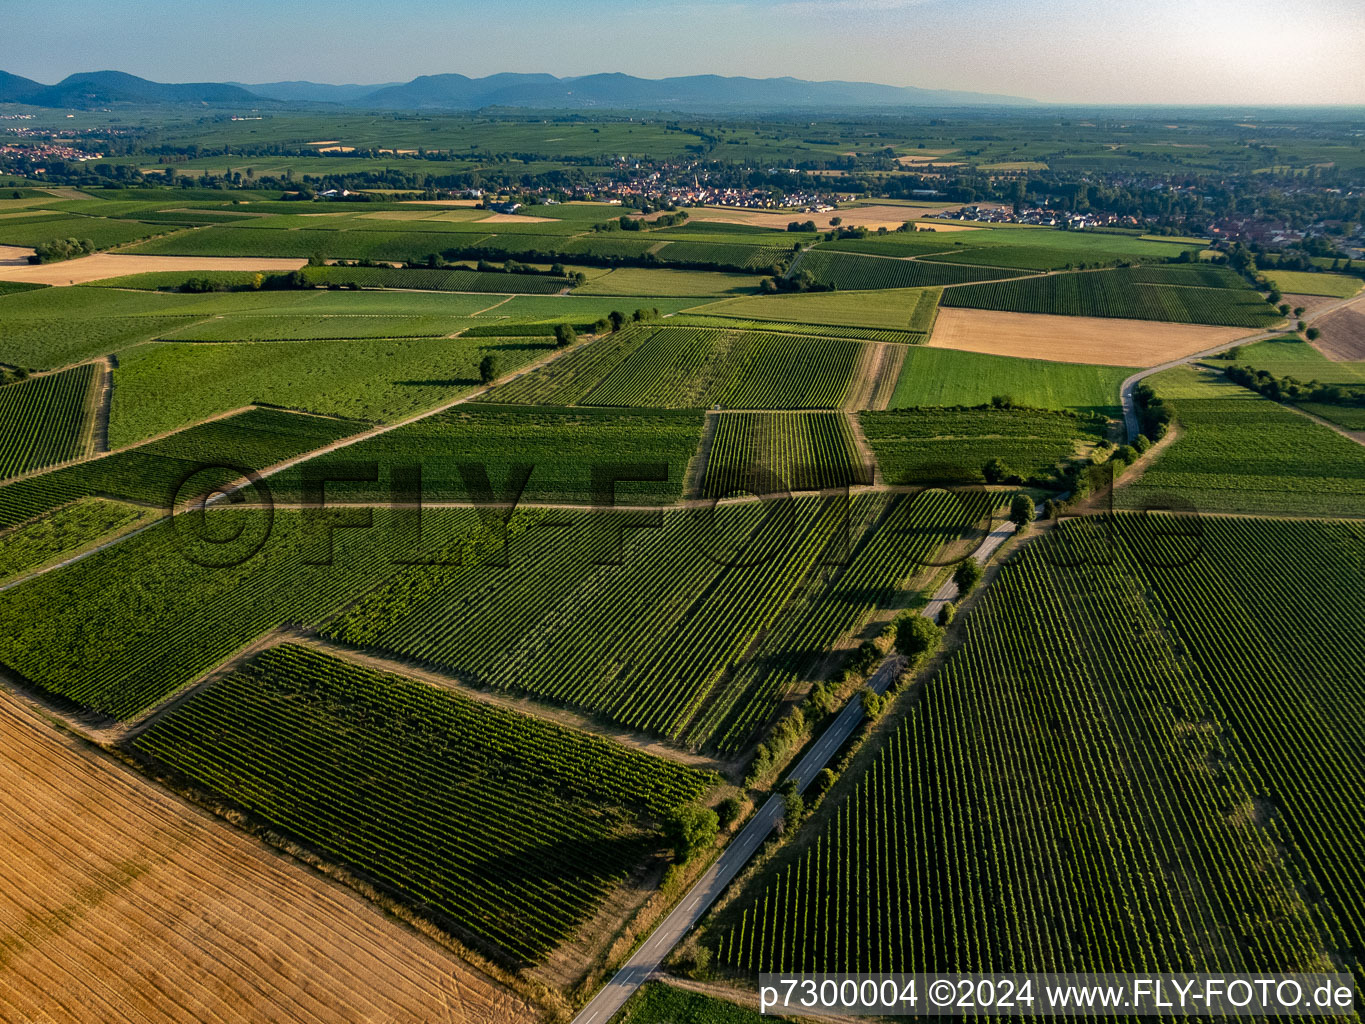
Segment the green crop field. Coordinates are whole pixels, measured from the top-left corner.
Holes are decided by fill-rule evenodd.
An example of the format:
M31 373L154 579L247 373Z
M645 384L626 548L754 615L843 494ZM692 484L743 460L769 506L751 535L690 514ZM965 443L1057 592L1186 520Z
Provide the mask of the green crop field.
M356 420L390 422L446 402L480 385L479 362L491 354L499 373L507 373L553 350L548 343L531 339L423 339L321 341L286 344L225 343L213 344L164 342L136 347L120 355L115 372L109 423L109 445L118 448L248 404L270 405Z
M637 347L580 399L583 404L677 408L720 406L727 408L804 408L837 407L842 403L863 353L863 346L850 340L812 338L755 331L663 327Z
M766 1021L782 1021L794 1019L771 1014L761 1015L755 1010L696 992L675 988L661 982L650 981L645 984L614 1020L619 1024L735 1024L762 1024Z
M1365 384L1365 362L1331 361L1314 346L1293 335L1238 348L1229 362L1235 365L1248 365L1259 370L1265 370L1278 377L1291 376L1303 382L1317 381L1328 384ZM1213 366L1224 365L1218 360L1209 360L1206 365Z
M1294 294L1319 295L1340 298L1348 298L1356 294L1365 284L1359 278L1323 273L1284 271L1264 271L1264 275L1280 292Z
M235 316L214 318L162 334L167 340L216 342L249 341L323 340L358 338L425 338L450 336L472 325L470 319L433 316Z
M715 432L706 464L702 493L706 497L724 497L737 493L759 494L809 490L872 482L844 413L743 412L719 414L716 418Z
M1033 313L1109 317L1228 326L1269 327L1282 317L1250 288L1204 287L1145 283L1130 270L1111 270L1058 275L988 284L970 285L945 290L941 305L959 307Z
M821 292L756 296L727 300L696 307L694 313L725 316L756 321L789 321L808 324L853 327L904 329L925 336L932 330L940 294L938 289L888 289L867 292Z
M27 247L35 247L51 240L71 238L92 241L97 249L103 249L171 231L175 226L163 224L146 224L123 220L112 220L90 217L40 217L31 219L0 220L0 244Z
M84 496L102 495L167 509L181 484L193 477L197 489L235 480L243 470L259 471L360 431L364 425L351 421L300 415L273 409L251 409L231 417L202 424L136 447L0 486L0 528L18 523ZM193 498L194 493L184 493L182 499Z
M1044 409L1069 409L1080 413L1118 416L1120 383L1134 370L1118 367L1063 363L972 353L947 349L917 347L907 350L889 408L987 405L995 396L1007 396L1014 404Z
M1210 373L1180 367L1150 379L1151 387L1171 404L1184 433L1133 485L1116 490L1115 503L1125 508L1143 507L1150 503L1166 507L1173 496L1206 511L1308 515L1328 514L1365 516L1365 448L1291 410Z
M89 446L94 404L93 390L100 380L94 364L84 364L59 373L29 378L0 387L0 479L70 460L86 453Z
M1358 623L1365 596L1358 567L1339 555L1365 541L1358 525L1205 519L1196 543L1183 527L1123 518L1108 545L1103 522L1074 522L1049 558L1050 542L1038 542L1006 565L967 624L966 638L883 746L851 796L820 824L807 851L776 865L710 936L722 965L736 971L807 971L1328 971L1351 963L1365 936L1362 831L1341 825L1341 796L1365 787L1365 759L1336 711L1359 705L1364 651Z
M859 413L864 433L888 484L925 485L937 482L984 483L983 466L999 458L1011 474L1027 479L1051 477L1059 465L1091 450L1104 434L1104 421L1056 412L1024 410L921 408L882 412L870 411Z
M470 403L422 419L348 447L335 456L325 456L269 481L277 498L298 495L303 473L371 461L377 463L377 481L327 484L327 497L336 500L388 501L395 468L420 464L423 501L479 501L482 496L471 492L466 476L471 466L482 467L498 500L509 499L519 466L530 471L520 496L527 501L605 503L614 500L627 504L675 502L681 495L687 467L697 448L702 428L702 414L690 411L635 409L628 410L532 408ZM620 482L600 495L594 483L594 467L619 467ZM656 481L633 466L652 466L667 477Z
M895 259L816 249L803 253L795 271L809 273L817 284L841 290L930 287L960 284L1015 276L1020 271L967 267L913 260Z
M573 933L636 865L663 845L658 823L673 809L704 794L714 780L694 769L393 674L382 674L294 644L266 650L237 672L163 717L131 743L132 748L398 894L516 964L535 963Z
M3 532L3 542L0 546L0 582L34 570L147 518L151 514L145 509L96 498L84 498L14 529Z
M597 276L586 284L575 289L575 295L630 296L704 297L748 294L758 290L753 276L741 274L656 268L621 267Z

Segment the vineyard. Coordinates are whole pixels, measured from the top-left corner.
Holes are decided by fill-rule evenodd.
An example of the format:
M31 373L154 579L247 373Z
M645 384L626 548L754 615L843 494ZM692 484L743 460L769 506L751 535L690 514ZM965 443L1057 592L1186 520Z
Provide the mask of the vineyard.
M705 473L703 497L723 497L738 493L770 493L811 490L872 482L870 468L864 466L846 417L840 413L719 413Z
M30 378L0 387L0 479L70 460L88 452L94 399L92 391L99 381L96 364L84 364L59 373Z
M325 456L269 480L277 499L298 500L301 474L376 462L378 478L372 482L331 481L327 486L328 500L387 502L396 483L395 468L420 466L421 500L432 502L489 500L471 491L467 477L471 470L485 472L497 500L512 500L519 482L525 482L519 496L526 501L639 504L677 501L702 431L702 416L698 412L636 409L624 410L505 407L471 403L428 417L348 447L335 456ZM613 486L593 482L598 466L621 479ZM666 479L653 480L655 466L666 470Z
M162 335L168 340L205 342L315 340L366 338L426 338L450 336L474 324L470 318L437 316L345 315L236 316L218 317L193 324Z
M1007 475L1028 479L1054 477L1058 466L1093 448L1105 435L1105 421L1056 412L1028 410L921 408L882 412L868 411L859 414L863 429L886 481L893 484L968 483L999 482L986 480L983 467L995 460L1002 462Z
M334 564L314 564L327 553L316 529L306 528L297 512L209 511L210 523L188 514L156 525L57 572L38 576L0 594L0 620L15 624L0 636L0 662L38 689L112 719L126 719L153 705L269 631L288 623L311 623L378 582L393 569L392 531L383 509L375 512L375 530L336 530ZM448 517L467 527L470 514Z
M178 487L193 474L196 489L204 490L236 479L244 469L259 471L357 432L362 426L355 422L300 415L279 410L253 409L231 417L196 426L143 445L0 486L0 528L23 521L83 496L102 495L167 509ZM195 495L186 491L181 497L187 500Z
M109 444L116 448L252 403L289 407L312 413L368 421L392 421L437 405L479 385L479 363L491 354L500 372L507 373L552 350L548 341L497 339L482 340L431 338L425 339L323 341L282 344L227 343L211 344L165 342L138 347L121 354L114 372L109 428Z
M921 345L927 338L926 332L883 328L850 326L777 320L755 320L721 314L682 314L669 319L670 326L685 327L704 327L713 329L757 331L879 342L907 345ZM851 293L845 293L840 297L848 298Z
M921 344L933 327L940 295L939 288L903 289L889 288L871 292L814 292L752 296L726 300L697 308L698 314L741 319L790 321L779 329L816 333L829 332L828 336L850 336L835 331L863 329L857 336L913 344Z
M676 807L704 794L714 780L692 769L396 675L380 674L294 644L265 650L240 670L158 719L132 742L133 750L254 813L265 822L406 898L420 910L517 964L535 963L573 933L635 865L664 846L656 824Z
M656 529L636 513L555 513L556 530L540 526L544 510L517 513L510 524L507 556L486 563L403 569L323 627L338 642L382 649L451 674L472 685L517 691L589 711L606 720L702 749L712 745L730 753L744 746L787 690L803 677L789 659L829 648L918 571L920 562L984 510L941 499L905 503L902 512L915 527L911 541L883 498L858 499L852 508L840 500L803 499L665 512ZM835 575L832 570L856 548L859 557Z
M1254 290L1223 285L1213 287L1147 283L1140 269L1062 274L946 289L941 305L1015 312L1120 318L1254 328L1269 326L1282 318Z
M1116 505L1137 509L1150 503L1167 508L1173 495L1201 510L1281 514L1365 516L1365 448L1287 408L1220 378L1200 377L1195 369L1179 368L1150 379L1155 391L1169 401L1184 432L1178 443L1163 453L1140 479L1115 493Z
M721 406L727 408L832 408L841 405L863 350L859 342L754 331L664 327L634 349L580 400L583 404L677 408Z
M412 269L349 267L330 266L310 268L304 273L310 282L331 286L348 286L354 284L364 288L411 289L468 292L555 294L571 286L573 282L567 278L545 275L476 271L461 269Z
M808 852L780 861L711 934L720 962L734 971L1084 971L1332 970L1334 962L1357 970L1365 943L1365 894L1358 867L1365 861L1361 830L1342 827L1341 806L1365 787L1357 717L1365 652L1358 625L1365 602L1361 573L1339 553L1365 544L1360 527L1327 523L1214 519L1190 528L1131 517L1119 520L1109 546L1103 521L1074 521L1058 539L1039 540L1004 568L967 625L967 637L885 745L850 798L823 821Z
M147 510L100 499L86 498L60 508L49 514L3 534L3 543L0 547L0 582L31 571L147 517Z
M841 290L936 287L1015 276L1018 271L968 267L914 260L893 259L817 249L804 252L795 268L799 272L809 273L818 285Z

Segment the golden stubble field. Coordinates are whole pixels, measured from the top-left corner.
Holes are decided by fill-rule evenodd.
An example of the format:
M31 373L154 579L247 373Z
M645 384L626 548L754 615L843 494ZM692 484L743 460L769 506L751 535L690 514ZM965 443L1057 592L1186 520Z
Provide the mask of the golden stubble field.
M99 253L75 259L46 264L30 265L25 261L32 250L20 249L14 252L23 254L23 260L5 261L0 251L0 280L17 281L58 286L80 284L141 273L166 271L191 273L213 271L257 271L271 273L284 273L306 266L306 260L291 258L215 257L187 257Z
M352 891L333 884L212 817L190 808L106 757L57 732L6 693L0 698L0 1020L112 1024L307 1020L316 1024L415 1021L449 1024L511 1024L540 1019L534 1007L445 950L390 920Z
M1209 349L1252 333L1249 329L1177 324L1135 320L990 311L941 307L928 346L988 354L1032 358L1062 362L1139 367L1153 366Z

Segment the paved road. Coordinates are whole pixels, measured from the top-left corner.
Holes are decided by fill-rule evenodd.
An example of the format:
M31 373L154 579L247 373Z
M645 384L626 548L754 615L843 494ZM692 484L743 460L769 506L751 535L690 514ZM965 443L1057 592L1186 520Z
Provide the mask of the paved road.
M663 921L619 971L578 1014L572 1024L606 1024L706 912L765 841L783 815L783 798L775 794L764 804ZM849 701L789 775L802 793L863 720L862 701L856 698ZM992 529L974 554L984 564L1016 529L1008 520ZM898 655L886 659L868 683L878 693L884 692L900 670L902 662ZM956 596L956 586L948 579L920 612L927 617L936 618L944 603Z
M1130 441L1140 432L1135 396L1136 385L1144 378L1187 363L1212 356L1231 348L1261 342L1293 332L1287 328L1262 332L1229 341L1218 346L1152 367L1144 369L1124 380L1121 386L1121 400L1125 421L1127 436ZM1328 314L1358 302L1365 302L1365 293L1322 306L1314 313L1303 318L1306 325Z

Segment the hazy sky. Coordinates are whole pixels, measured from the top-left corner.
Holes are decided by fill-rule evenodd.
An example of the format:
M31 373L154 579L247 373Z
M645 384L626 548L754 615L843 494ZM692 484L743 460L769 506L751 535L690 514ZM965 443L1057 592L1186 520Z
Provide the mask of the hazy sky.
M50 83L76 71L115 69L163 81L270 81L295 78L338 83L404 81L420 74L455 72L478 76L501 71L548 72L563 76L615 70L646 77L700 73L852 80L1005 93L1049 101L1083 103L1365 103L1365 0L553 0L314 0L41 0L0 0L0 69Z

